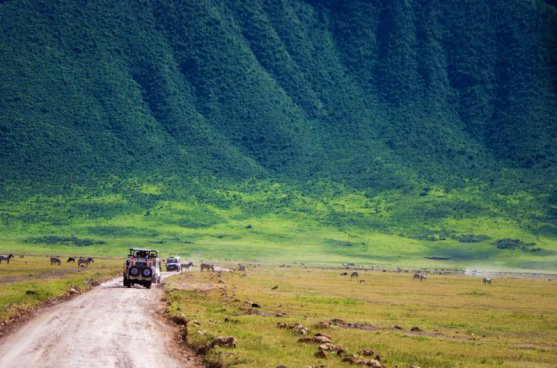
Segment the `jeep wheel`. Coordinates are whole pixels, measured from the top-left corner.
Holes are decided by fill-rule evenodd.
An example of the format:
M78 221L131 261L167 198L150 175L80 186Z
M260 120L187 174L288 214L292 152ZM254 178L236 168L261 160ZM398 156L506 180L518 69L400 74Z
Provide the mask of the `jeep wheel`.
M152 288L151 287L151 283L149 282L145 284L145 287L148 289Z

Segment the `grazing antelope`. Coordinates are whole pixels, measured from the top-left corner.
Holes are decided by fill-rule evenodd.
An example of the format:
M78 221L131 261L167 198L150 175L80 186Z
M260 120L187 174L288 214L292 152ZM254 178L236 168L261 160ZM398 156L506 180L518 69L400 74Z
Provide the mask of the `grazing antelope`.
M82 264L86 267L88 267L89 264L94 262L93 258L91 257L86 258L80 257L77 264L79 268Z
M61 262L59 258L57 257L51 257L50 260L50 264L51 266L57 264L55 265L61 266Z
M492 280L490 278L484 277L483 280L483 285L490 285L492 284Z
M10 259L15 257L14 256L13 254L8 254L10 255L0 255L0 265L2 262L2 260L6 260L8 264L10 263Z

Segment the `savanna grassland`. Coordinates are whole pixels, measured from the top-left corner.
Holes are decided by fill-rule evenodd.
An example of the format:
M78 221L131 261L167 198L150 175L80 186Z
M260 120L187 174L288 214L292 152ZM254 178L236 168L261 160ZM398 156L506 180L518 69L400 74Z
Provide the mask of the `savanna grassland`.
M526 192L492 193L489 188L478 183L465 188L431 187L401 192L393 191L356 190L347 186L326 181L277 183L269 180L254 180L238 183L209 180L194 182L185 189L177 179L160 178L147 184L140 180L114 180L100 192L85 187L75 186L57 195L53 186L47 194L0 199L1 234L0 253L24 252L30 254L83 254L117 256L125 254L129 246L157 248L164 254L176 253L194 259L235 259L247 261L300 262L337 265L346 262L371 265L462 268L509 269L553 272L557 258L557 245L552 234L552 218L544 215L545 211L551 212L557 204L557 195L536 197Z
M247 265L247 272L213 274L196 271L169 278L165 286L170 316L184 316L187 320L187 343L196 349L202 349L218 336L231 336L237 338L237 348L215 347L207 351L206 360L236 367L275 367L282 364L288 367L324 366L331 367L346 367L351 365L333 352L326 352L326 359L313 357L320 344L297 342L301 338L321 333L331 338L332 343L359 357L371 359L379 355L381 364L387 367L408 367L412 365L423 367L553 367L557 361L557 283L544 278L496 277L491 286L482 284L482 278L457 274L429 274L426 282L412 281L412 273L403 272L359 271L359 278L340 275L345 269L308 268L299 264L283 267L267 265ZM279 324L293 325L299 323L309 330L308 335L301 335L291 328L280 328ZM372 356L361 356L363 349L373 350Z
M555 1L505 0L476 1L366 0L132 0L128 1L0 0L0 254L24 254L28 264L0 265L0 306L31 306L114 271L121 261L109 260L83 272L63 263L61 272L47 265L45 255L83 255L121 260L129 247L157 248L164 258L175 253L186 259L337 267L346 262L378 268L470 269L557 273L557 12ZM453 276L433 276L425 283L412 283L405 274L368 273L364 284L338 275L339 271L268 266L249 270L246 277L226 274L222 285L212 276L191 273L189 281L227 286L242 302L223 297L221 287L204 291L170 291L171 311L180 308L207 333L200 336L190 323L192 345L223 332L239 338L237 350L213 350L208 357L246 366L317 364L314 346L298 344L292 331L275 328L278 321L299 322L316 331L315 324L337 318L366 328L329 327L325 332L352 353L371 346L389 366L415 364L423 367L545 365L555 363L554 283L536 279L498 279L492 287L483 289L476 279ZM245 299L260 302L265 313L287 312L283 318L244 314ZM345 364L330 356L326 366Z

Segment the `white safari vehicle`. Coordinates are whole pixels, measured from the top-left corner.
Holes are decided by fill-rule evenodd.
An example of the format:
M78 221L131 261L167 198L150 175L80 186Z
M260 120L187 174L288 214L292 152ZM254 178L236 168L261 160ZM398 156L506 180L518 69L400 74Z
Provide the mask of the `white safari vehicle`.
M135 284L141 285L147 288L150 288L152 283L160 283L161 279L161 264L159 259L157 250L134 248L130 248L127 258L124 265L123 280L123 284L128 288Z
M180 257L176 256L171 256L173 257L169 257L166 262L166 271L175 271L180 272L181 270L181 261Z

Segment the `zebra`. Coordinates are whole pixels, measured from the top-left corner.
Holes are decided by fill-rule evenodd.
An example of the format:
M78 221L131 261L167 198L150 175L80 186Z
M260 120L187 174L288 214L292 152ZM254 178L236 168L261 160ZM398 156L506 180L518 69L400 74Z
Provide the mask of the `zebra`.
M488 277L484 277L483 280L483 285L490 285L492 284L492 280L489 278Z
M82 265L83 263L84 267L88 267L89 264L94 262L93 258L89 257L88 258L80 257L78 261L78 267Z
M8 254L10 255L0 255L0 265L2 262L2 260L6 260L8 264L10 263L10 259L15 257L14 256L13 254Z
M413 280L426 281L427 277L425 275L417 273L415 273L413 277Z
M200 269L202 273L205 269L209 271L214 272L214 265L205 263L203 263L200 265Z
M184 270L185 272L189 272L190 270L193 266L194 265L193 262L188 262L190 263L181 263L180 268L180 270Z

